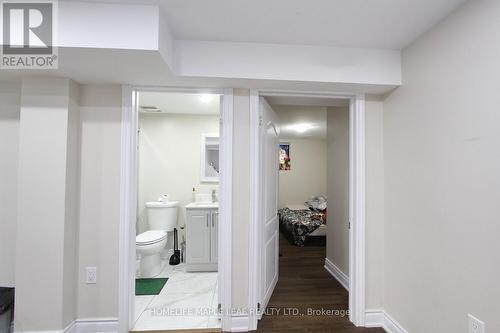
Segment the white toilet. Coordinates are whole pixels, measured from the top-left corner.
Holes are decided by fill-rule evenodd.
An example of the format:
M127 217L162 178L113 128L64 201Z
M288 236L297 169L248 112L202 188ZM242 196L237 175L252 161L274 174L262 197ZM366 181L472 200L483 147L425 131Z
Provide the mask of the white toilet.
M143 278L149 278L157 276L162 271L160 254L167 244L168 232L172 232L177 225L178 207L178 202L147 202L146 205L148 226L149 230L136 236L136 250L140 257L140 276Z

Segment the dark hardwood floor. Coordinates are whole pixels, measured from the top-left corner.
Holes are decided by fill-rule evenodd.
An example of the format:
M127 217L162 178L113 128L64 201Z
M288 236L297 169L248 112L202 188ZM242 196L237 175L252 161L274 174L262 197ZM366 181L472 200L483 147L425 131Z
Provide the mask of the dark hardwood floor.
M356 328L348 319L346 312L348 308L348 293L324 268L324 261L327 249L323 246L306 246L301 248L293 246L280 233L280 251L279 280L268 305L267 313L259 322L257 332L270 332L304 333L315 332L348 333L384 333L382 328ZM332 314L320 313L311 316L310 308L317 311L330 310ZM273 314L269 311L281 311Z

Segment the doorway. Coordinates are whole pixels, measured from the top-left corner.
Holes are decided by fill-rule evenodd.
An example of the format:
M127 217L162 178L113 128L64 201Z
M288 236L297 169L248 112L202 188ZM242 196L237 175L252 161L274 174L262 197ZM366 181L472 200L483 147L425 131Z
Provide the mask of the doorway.
M124 105L122 116L122 184L120 239L119 323L121 331L137 330L146 331L189 329L199 329L219 331L228 325L228 317L222 309L230 308L231 292L231 231L230 218L231 214L232 106L232 89L221 90L127 87L123 91ZM153 248L158 243L165 243L157 254Z
M349 320L357 326L363 326L365 309L364 300L364 96L339 94L280 92L254 90L251 95L252 141L251 159L254 172L252 179L252 197L253 201L251 215L252 222L250 235L250 271L256 274L250 277L250 309L256 309L251 314L249 320L251 329L257 329L257 323L266 307L279 278L278 265L278 225L278 197L277 192L278 166L278 134L273 137L272 127L279 128L279 124L273 125L273 110L264 98L285 99L299 104L307 102L311 105L328 105L333 100L337 100L348 106L348 152L348 222L349 256L348 265L350 273L346 285L349 292ZM332 274L337 280L342 281L342 276Z

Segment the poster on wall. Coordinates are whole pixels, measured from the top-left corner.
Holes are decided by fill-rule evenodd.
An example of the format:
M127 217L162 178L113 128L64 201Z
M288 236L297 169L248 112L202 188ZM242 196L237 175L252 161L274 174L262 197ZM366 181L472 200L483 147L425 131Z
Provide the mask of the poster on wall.
M281 143L279 146L279 170L289 171L291 169L290 156L290 144L288 143Z

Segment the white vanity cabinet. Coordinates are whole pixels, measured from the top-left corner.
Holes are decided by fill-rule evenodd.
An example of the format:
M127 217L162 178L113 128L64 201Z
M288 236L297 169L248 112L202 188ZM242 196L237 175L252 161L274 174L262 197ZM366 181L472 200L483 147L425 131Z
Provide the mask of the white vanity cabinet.
M186 251L185 255L186 261L186 271L217 271L218 243L218 208L214 207L207 207L196 205L188 205L186 208Z

